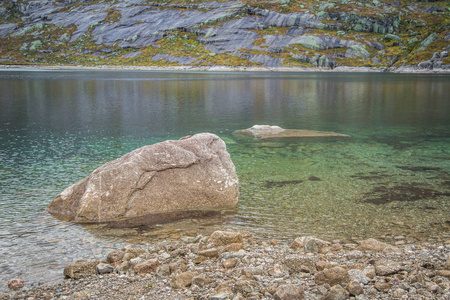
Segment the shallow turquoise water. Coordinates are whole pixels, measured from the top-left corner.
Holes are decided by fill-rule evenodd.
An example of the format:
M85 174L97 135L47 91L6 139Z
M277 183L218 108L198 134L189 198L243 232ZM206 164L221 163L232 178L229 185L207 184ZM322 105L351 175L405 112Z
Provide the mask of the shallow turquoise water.
M0 262L0 282L19 276L31 283L42 281L42 272L48 273L50 280L61 278L62 267L76 259L85 258L103 259L109 251L125 242L149 242L158 236L169 236L175 233L207 233L218 228L250 230L268 238L287 239L300 235L312 235L326 239L352 240L373 237L391 241L394 236L403 235L407 242L449 237L450 215L449 199L450 193L450 77L446 75L420 75L340 73L243 73L84 71L0 71L0 256L9 258ZM81 179L102 164L144 145L205 131L215 133L224 139L238 171L241 195L238 213L212 219L183 221L146 228L117 230L75 225L58 221L43 212L53 197L66 187ZM237 141L232 135L232 131L250 127L255 124L267 124L299 129L328 130L351 135L351 140L298 140L259 142Z

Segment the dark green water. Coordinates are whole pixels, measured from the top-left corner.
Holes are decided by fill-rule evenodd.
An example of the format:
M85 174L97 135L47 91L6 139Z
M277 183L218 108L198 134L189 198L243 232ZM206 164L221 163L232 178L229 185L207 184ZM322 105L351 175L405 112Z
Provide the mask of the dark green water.
M287 239L302 235L312 235L325 239L351 240L373 237L389 241L400 234L409 242L449 237L450 217L450 75L416 75L349 73L249 73L81 71L0 71L0 256L9 258L0 261L0 282L19 276L33 283L42 281L44 271L51 280L61 277L62 267L76 259L104 258L109 251L125 242L149 242L157 236L165 236L179 232L206 233L218 228L250 230L268 238ZM240 209L235 215L203 220L189 220L143 229L100 230L94 226L84 227L56 220L43 212L54 196L104 163L139 147L168 139L175 139L199 132L213 132L224 139L236 167L240 181ZM296 140L247 143L235 140L231 134L235 130L250 127L255 124L277 125L286 128L334 131L351 135L351 140Z

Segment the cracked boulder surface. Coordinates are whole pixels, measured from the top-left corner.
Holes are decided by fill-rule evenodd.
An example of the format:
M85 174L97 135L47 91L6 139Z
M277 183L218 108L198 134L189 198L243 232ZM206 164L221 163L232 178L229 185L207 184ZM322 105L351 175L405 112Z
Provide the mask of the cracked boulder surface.
M235 171L235 167L226 149L226 145L218 136L208 133L202 133L177 140L171 140L140 148L129 153L96 169L90 175L66 189L54 198L47 208L49 213L62 220L83 223L112 222L140 218L148 222L152 222L152 216L158 216L154 219L161 222L161 215L171 218L176 218L189 212L196 212L203 211L207 212L236 208L238 201L238 179Z

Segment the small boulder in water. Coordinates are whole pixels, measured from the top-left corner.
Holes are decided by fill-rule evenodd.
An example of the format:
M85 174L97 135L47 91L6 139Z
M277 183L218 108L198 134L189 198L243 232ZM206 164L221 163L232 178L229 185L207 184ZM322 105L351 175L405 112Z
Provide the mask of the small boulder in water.
M343 134L327 131L300 130L298 129L284 129L278 126L262 125L255 125L250 128L233 132L233 135L239 138L250 138L258 140L276 139L285 138L328 138L332 137L343 138L347 138L351 136Z

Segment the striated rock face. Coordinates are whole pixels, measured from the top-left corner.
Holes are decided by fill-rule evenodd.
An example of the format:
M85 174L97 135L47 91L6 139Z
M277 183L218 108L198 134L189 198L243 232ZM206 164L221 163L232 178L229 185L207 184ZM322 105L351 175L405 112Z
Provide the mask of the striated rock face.
M447 71L450 67L447 59L436 59L423 62L423 58L430 57L436 52L448 51L449 33L445 24L448 18L448 11L443 7L412 0L404 2L385 0L377 0L364 2L336 0L316 2L276 1L263 0L257 2L235 1L159 1L137 0L105 1L83 0L15 0L11 1L0 1L0 45L0 61L27 63L61 64L80 63L79 54L85 55L83 62L89 65L107 64L144 65L214 66L251 67L315 67L332 69L345 66L371 66L381 70L397 68L421 70ZM33 47L28 46L37 41Z
M198 211L209 211L236 208L238 201L238 180L234 166L226 149L225 143L216 135L207 133L201 133L174 141L168 141L140 148L102 166L97 169L90 175L66 189L53 200L48 207L47 211L60 219L78 222L106 222L133 219L141 219L151 223L154 217L163 215L167 218L176 217L180 214Z
M267 139L280 138L297 138L320 137L351 137L348 135L332 132L318 131L306 130L288 129L284 129L278 126L262 125L254 125L253 127L243 130L238 130L232 133L238 137L248 137L259 140Z

